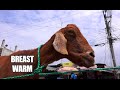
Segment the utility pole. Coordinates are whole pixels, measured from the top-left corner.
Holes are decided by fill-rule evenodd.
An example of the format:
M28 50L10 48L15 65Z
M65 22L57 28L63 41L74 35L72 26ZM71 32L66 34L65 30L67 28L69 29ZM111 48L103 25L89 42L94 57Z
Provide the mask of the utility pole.
M113 66L116 67L115 54L114 53L113 44L113 40L111 32L111 25L112 11L110 10L103 10L103 14L105 22L107 34L107 38L109 43L110 50L113 62ZM118 76L116 74L115 72L115 76Z

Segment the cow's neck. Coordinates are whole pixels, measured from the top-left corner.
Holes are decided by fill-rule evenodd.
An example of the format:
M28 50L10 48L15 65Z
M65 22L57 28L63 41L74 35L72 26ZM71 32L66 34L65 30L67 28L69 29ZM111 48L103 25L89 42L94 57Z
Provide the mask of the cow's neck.
M58 54L54 49L52 45L48 46L44 45L40 48L40 65L43 66L43 65L46 66L51 63L60 59L61 59L61 55L58 55ZM38 62L38 48L34 49L33 53L34 51L34 59L35 63L39 63ZM37 64L34 66L36 67Z
M48 47L48 45L44 45L41 49L40 51L41 53L40 58L41 56L41 65L47 65L51 63L60 59L61 59L61 55L57 52L55 51L51 43Z

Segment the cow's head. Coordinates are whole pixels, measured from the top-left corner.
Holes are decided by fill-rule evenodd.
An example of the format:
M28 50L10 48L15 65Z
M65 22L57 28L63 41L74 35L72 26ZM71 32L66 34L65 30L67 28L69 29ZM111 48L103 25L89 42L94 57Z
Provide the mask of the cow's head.
M73 62L74 63L80 66L90 67L94 65L94 52L93 50L85 38L82 34L77 26L73 24L69 24L64 28L63 28L57 32L55 33L55 37L53 42L53 46L55 50L64 56L64 58L66 58Z

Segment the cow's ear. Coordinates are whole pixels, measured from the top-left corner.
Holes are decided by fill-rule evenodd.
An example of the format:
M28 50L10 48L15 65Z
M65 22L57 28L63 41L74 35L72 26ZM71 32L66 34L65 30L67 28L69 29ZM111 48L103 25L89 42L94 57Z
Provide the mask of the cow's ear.
M63 32L57 32L55 35L54 41L53 42L53 46L56 51L62 54L67 55L68 55L67 46L67 40L62 33Z

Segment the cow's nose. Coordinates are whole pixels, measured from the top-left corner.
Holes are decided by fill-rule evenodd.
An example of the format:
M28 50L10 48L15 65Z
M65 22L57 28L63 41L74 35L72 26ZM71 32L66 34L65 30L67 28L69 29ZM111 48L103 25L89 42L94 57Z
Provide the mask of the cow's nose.
M92 52L87 52L90 56L95 57L94 51L90 51Z

